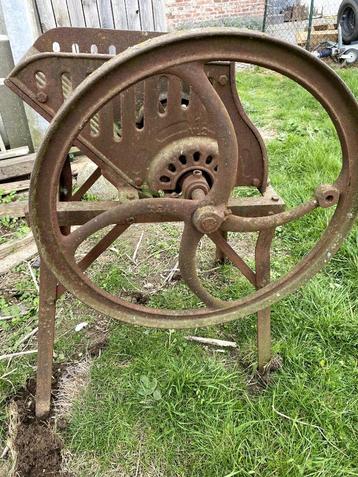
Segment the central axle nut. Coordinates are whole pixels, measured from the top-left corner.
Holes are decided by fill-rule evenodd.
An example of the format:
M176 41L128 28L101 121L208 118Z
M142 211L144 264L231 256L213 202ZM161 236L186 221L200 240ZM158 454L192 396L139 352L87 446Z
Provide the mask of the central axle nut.
M208 205L197 209L193 216L193 223L198 231L204 234L209 234L213 233L218 230L225 219L225 215L224 211L220 208Z

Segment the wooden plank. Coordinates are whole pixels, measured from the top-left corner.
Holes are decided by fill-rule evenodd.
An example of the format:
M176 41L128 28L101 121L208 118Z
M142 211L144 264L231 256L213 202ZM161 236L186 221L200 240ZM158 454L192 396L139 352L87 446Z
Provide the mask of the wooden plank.
M1 135L1 130L0 133L0 150L2 155L6 150L6 149L3 139Z
M36 154L31 154L29 155L12 159L7 159L0 161L0 181L4 181L9 179L31 174L32 169L35 161Z
M24 261L28 260L38 253L37 246L31 232L25 237L9 244L9 250L7 254L1 259L0 264L0 274L5 274L13 268L18 265ZM12 252L10 251L12 248Z
M141 30L141 25L139 11L139 7L138 0L125 0L126 9L128 25L128 29L131 30Z
M337 18L335 17L324 17L324 19L320 20L315 20L313 26L313 30L319 31L326 30L337 30Z
M154 25L155 31L161 32L165 32L168 30L165 10L165 6L163 0L152 0L153 15L154 21Z
M98 11L97 4L96 0L82 0L83 11L85 19L86 26L88 27L95 28L99 28L100 26L99 12Z
M0 260L4 259L6 256L12 253L22 246L25 246L29 244L33 241L33 237L32 232L29 232L28 234L20 239L12 240L8 242L4 243L0 245Z
M0 204L0 217L6 217L8 216L14 218L18 218L25 217L28 211L28 202L26 201L17 201L19 202L14 202L6 204Z
M72 27L85 27L85 21L81 0L67 0L67 5Z
M324 41L329 41L336 42L338 39L338 31L336 30L324 30L322 31L312 31L311 36L311 48L314 48Z
M307 39L307 32L303 31L298 31L296 34L296 39L297 45L302 46L306 45Z
M51 0L36 0L36 4L39 15L39 19L42 31L42 32L46 32L46 31L56 27L56 21L53 10Z
M114 25L116 29L128 29L128 20L126 10L125 0L112 0L113 17L114 21Z
M106 28L113 29L114 27L114 22L112 9L111 0L97 0L98 9L100 21L100 24L102 28Z
M29 155L17 158L7 159L0 161L0 181L4 181L10 179L22 176L31 174L34 162L35 162L36 154L29 154ZM83 156L79 156L76 160L71 163L72 171L72 175L77 175L82 168L90 161L87 157ZM0 189L2 189L3 184L0 183Z
M24 180L20 181L16 181L7 183L0 183L0 191L2 195L6 195L15 192L19 192L28 190L30 186L30 180Z
M141 29L144 31L153 31L155 30L154 25L154 19L153 14L152 1L150 0L138 0L139 2L140 19L141 23Z
M62 0L52 0L52 4L55 17L56 21L58 27L66 27L71 26L71 23L69 13L66 2Z
M223 348L238 348L237 344L236 342L218 339L204 337L196 336L185 336L185 338L189 341L197 342L202 344L207 345L217 346Z
M29 147L27 146L21 146L21 147L5 150L0 153L0 160L22 156L23 156L29 153Z

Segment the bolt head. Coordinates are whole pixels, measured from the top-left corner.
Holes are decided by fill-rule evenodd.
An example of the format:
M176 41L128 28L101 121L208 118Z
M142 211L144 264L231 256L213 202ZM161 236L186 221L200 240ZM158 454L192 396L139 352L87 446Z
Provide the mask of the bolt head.
M218 79L219 84L223 86L225 86L228 82L229 79L227 75L220 75Z
M48 98L48 96L45 92L41 91L39 92L38 92L36 96L37 100L41 103L43 103L47 102Z
M213 233L219 229L221 225L225 218L224 210L211 206L204 206L197 209L193 216L193 222L198 231L204 234L209 234Z

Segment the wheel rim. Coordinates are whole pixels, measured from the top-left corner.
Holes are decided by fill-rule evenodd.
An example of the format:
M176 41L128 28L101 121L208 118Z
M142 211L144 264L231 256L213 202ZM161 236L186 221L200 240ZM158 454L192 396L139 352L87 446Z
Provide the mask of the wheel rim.
M265 308L295 290L321 268L336 251L351 227L357 212L358 164L358 140L355 130L358 119L357 103L342 82L328 67L302 50L261 34L245 33L230 29L225 30L209 29L170 35L146 42L135 51L128 51L111 60L85 80L77 89L70 101L64 104L54 119L39 152L31 183L30 214L35 237L45 260L63 285L80 299L99 311L126 322L157 327L189 327L213 324L231 320ZM112 95L144 78L163 70L163 59L165 59L165 69L175 67L184 62L226 60L253 63L279 72L293 79L311 92L327 110L335 126L342 146L343 166L338 182L348 184L341 194L336 210L328 228L311 252L287 274L256 292L242 299L228 303L225 307L218 309L200 309L180 311L151 309L138 305L131 307L134 314L129 314L126 303L97 288L66 256L55 213L58 177L67 151L80 128ZM107 82L116 75L117 90L101 98L96 90L96 84ZM227 191L218 194L217 204L225 203ZM60 130L72 131L64 141ZM216 43L214 49L208 49L208 42ZM147 64L146 75L141 72ZM126 73L120 70L126 64Z

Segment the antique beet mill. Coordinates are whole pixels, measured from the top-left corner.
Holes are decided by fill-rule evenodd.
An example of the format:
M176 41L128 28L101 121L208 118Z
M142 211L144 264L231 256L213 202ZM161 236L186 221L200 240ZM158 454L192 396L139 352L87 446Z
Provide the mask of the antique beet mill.
M38 39L6 81L7 86L51 123L37 156L31 180L29 219L41 255L37 394L36 413L38 417L47 416L50 406L56 299L67 290L94 309L124 322L157 328L186 328L218 324L257 312L258 365L261 370L270 359L270 306L296 289L317 272L337 250L354 222L358 205L358 107L354 98L334 71L305 51L259 33L229 29L208 29L168 34L76 28L58 28L47 32ZM264 142L242 107L235 85L235 62L255 64L278 72L294 80L311 93L327 111L336 129L343 153L340 174L332 184L317 184L310 200L289 210L268 182L268 162ZM153 308L127 301L102 289L92 281L86 270L133 223L183 222L179 254L180 277L204 305L196 309L170 310ZM288 273L270 283L270 251L276 228L291 222L320 207L333 207L334 211L325 231L312 250ZM255 288L249 295L226 302L214 297L203 285L198 275L196 259L199 243L205 234L214 242L218 256L225 256ZM68 154L73 145L97 165L95 170L77 191L72 186L71 164ZM227 238L227 232L257 233L254 269L234 251ZM84 195L101 175L119 190L118 201L82 201ZM105 227L111 227L87 254L78 259L75 252L85 240ZM232 198L233 188L250 187L260 192L259 196Z

